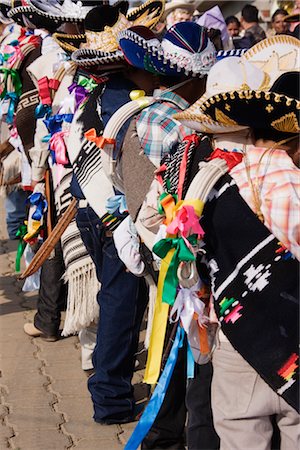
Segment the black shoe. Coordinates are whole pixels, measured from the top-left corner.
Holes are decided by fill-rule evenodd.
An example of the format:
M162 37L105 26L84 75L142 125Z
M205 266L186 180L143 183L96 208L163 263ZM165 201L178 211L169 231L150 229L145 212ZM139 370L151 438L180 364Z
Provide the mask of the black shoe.
M146 404L142 403L135 406L134 411L133 413L124 417L117 415L112 416L102 419L94 419L95 421L96 422L102 425L106 425L123 424L139 421L140 418L143 412L145 405Z

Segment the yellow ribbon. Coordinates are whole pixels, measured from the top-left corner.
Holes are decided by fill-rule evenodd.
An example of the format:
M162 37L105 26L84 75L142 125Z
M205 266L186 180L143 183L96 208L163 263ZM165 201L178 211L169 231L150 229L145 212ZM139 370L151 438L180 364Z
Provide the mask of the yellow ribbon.
M159 378L161 365L162 356L169 310L169 305L162 302L162 295L165 278L174 253L176 249L172 249L162 261L159 276L157 290L157 295L156 299L152 330L148 352L147 361L144 378L144 382L148 384L155 384Z

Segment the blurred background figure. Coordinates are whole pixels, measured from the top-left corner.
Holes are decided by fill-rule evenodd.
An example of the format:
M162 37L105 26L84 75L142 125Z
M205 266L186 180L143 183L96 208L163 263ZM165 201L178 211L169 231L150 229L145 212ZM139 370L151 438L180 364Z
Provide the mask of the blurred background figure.
M226 25L227 27L227 31L230 37L238 37L240 32L241 25L240 22L237 17L233 16L228 16L225 20Z
M200 18L195 21L198 25L206 27L208 30L212 30L219 31L221 42L221 49L219 45L216 46L217 50L222 49L226 50L232 48L230 45L230 37L228 32L226 23L220 8L219 6L215 6L202 14ZM212 39L215 45L214 37L209 34L210 39Z
M259 20L258 16L259 12L257 8L253 5L248 4L243 7L241 15L241 23L242 27L245 31L244 37L250 39L252 46L266 38L266 34L262 27L258 24Z
M272 16L272 27L275 33L275 35L286 34L290 34L289 30L288 29L288 23L284 21L285 17L288 16L288 12L284 9L279 8L275 11Z
M196 2L189 0L184 1L176 0L171 0L170 2L166 3L165 7L165 11L162 20L164 20L166 24L167 30L174 24L179 22L183 22L192 21L193 14L196 9Z

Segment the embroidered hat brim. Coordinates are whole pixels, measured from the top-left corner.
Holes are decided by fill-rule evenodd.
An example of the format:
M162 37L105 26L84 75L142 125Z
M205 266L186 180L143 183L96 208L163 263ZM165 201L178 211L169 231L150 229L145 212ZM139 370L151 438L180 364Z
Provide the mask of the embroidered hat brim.
M201 112L191 112L187 110L185 112L178 113L173 116L176 120L180 121L183 125L190 128L195 131L207 134L217 134L230 133L242 130L248 127L242 126L232 122L226 124L220 123L214 120L209 116Z
M187 76L196 77L200 77L207 74L215 62L216 52L214 47L203 28L192 22L182 22L175 25L169 29L161 44L155 35L148 35L141 27L132 28L124 31L119 34L119 44L127 61L133 66L156 74L172 76L179 76L183 74Z
M90 67L94 65L103 65L115 63L119 63L124 60L124 54L118 50L118 43L117 38L114 34L117 30L113 30L114 27L118 27L117 22L113 27L108 27L102 31L90 31L87 29L85 34L76 39L76 36L68 36L56 33L53 36L57 43L66 50L74 52L71 59L79 66L86 67ZM143 4L129 13L125 16L121 14L119 20L120 22L119 27L125 29L130 26L141 25L145 26L150 29L155 26L160 19L164 9L165 0L148 0ZM88 48L91 34L93 39L99 42L99 48ZM80 48L81 44L84 44L85 48ZM111 40L113 37L114 43Z
M272 92L244 90L244 91L225 93L209 98L202 107L204 114L209 115L211 119L225 126L236 125L249 127L257 129L271 129L285 133L300 133L299 121L300 101L282 94Z
M33 25L39 24L39 28L44 28L48 30L59 28L59 27L68 20L61 18L57 17L55 18L47 17L41 14L31 6L18 6L9 10L8 17L15 22L21 26L26 26L26 19L33 23Z
M293 13L295 14L291 14L287 16L282 20L287 23L291 23L300 22L300 13Z

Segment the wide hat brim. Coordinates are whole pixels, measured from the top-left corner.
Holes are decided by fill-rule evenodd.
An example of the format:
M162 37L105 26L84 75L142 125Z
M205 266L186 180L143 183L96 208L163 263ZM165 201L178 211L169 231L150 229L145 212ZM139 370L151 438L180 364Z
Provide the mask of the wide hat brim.
M19 6L11 9L8 13L8 17L18 24L24 27L24 17L26 18L35 25L35 20L38 20L39 28L52 29L54 25L57 29L68 20L61 18L52 18L41 14L31 6Z
M221 125L228 126L244 126L256 129L271 129L285 133L299 133L300 129L299 122L300 101L279 93L268 91L259 91L243 90L241 91L236 91L220 94L209 98L202 106L203 113Z
M79 15L74 15L74 13L70 11L69 13L65 12L60 14L56 14L49 12L47 12L37 7L32 1L28 0L27 1L27 3L38 16L49 20L55 22L53 23L57 23L57 21L61 21L63 23L69 22L76 23L80 23L84 21L86 13L88 12L88 8L82 9L82 13ZM44 0L46 4L48 2L45 0Z
M168 76L178 76L185 75L189 77L200 77L207 74L215 61L216 50L210 40L207 41L207 48L205 51L209 56L207 60L207 64L203 63L204 64L193 65L192 63L175 56L174 58L164 51L158 39L153 38L143 37L138 28L134 29L129 29L124 31L119 34L119 44L124 54L126 60L133 66L156 74Z
M102 49L101 50L85 48L80 49L81 44L86 43L86 34L78 36L74 35L65 35L61 33L56 33L52 36L58 44L65 50L69 52L74 52L71 59L79 66L86 67L90 67L94 65L104 65L114 63L120 63L125 61L123 53L118 50L111 52L107 52ZM130 12L126 17L126 19L133 24L145 23L149 29L155 26L160 19L164 9L165 0L147 0L144 4ZM104 31L98 33L106 33Z
M235 124L223 124L216 121L207 115L200 111L192 113L187 110L176 114L172 117L180 122L185 126L197 132L208 134L217 134L230 133L242 130L248 127L242 126Z
M181 1L175 2L171 1L171 2L166 3L164 12L162 17L162 21L164 21L168 15L172 12L177 9L183 9L187 10L191 13L193 13L196 9L197 6L195 2L188 2L184 1L180 2Z
M123 67L127 65L123 53L119 50L115 52L104 52L93 50L85 49L81 49L83 50L78 50L72 53L71 57L74 62L79 66L87 69L94 66L105 66L105 70L110 67L112 68Z
M300 22L300 13L293 13L295 14L291 14L287 16L282 20L287 23L291 23Z

